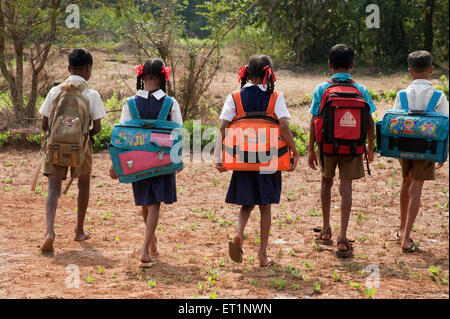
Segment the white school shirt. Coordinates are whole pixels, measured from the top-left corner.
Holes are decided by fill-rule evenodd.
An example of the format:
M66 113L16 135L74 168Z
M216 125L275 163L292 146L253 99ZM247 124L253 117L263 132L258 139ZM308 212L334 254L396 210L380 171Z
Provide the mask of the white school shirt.
M408 106L410 110L426 110L426 109L431 98L436 89L431 82L425 79L416 79L407 87L406 92L408 102ZM442 94L436 106L435 111L441 113L449 115L449 104L445 95L446 94ZM401 109L401 104L398 92L394 104L394 109Z
M226 99L220 116L220 120L225 120L231 122L237 114L236 107L231 93ZM291 119L290 115L285 102L284 97L282 92L278 92L279 94L275 104L275 108L274 112L278 119L284 118ZM261 83L257 86L263 91L267 91L267 86L263 86ZM242 87L244 88L255 85L251 83L247 83Z
M106 117L106 113L100 94L94 89L89 88L83 91L83 95L86 97L89 102L90 108L90 120L94 121ZM57 86L51 89L46 98L39 111L43 116L49 117L50 115L53 102L58 96L61 92L61 89ZM72 75L66 80L76 85L82 83L87 84L86 80L82 77L76 75Z
M183 124L182 117L179 105L177 101L174 98L171 111L171 121L177 123L181 125ZM123 104L122 112L120 122L124 122L133 119L129 110L128 99L126 99ZM165 92L160 89L150 94L151 94L158 100L166 96ZM138 90L135 96L139 96L143 98L148 99L149 91L143 90Z

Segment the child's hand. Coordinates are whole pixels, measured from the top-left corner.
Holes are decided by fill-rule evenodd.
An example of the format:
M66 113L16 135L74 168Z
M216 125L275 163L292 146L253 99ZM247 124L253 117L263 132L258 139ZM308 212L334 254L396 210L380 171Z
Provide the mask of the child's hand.
M289 167L288 171L294 171L298 163L299 158L299 154L297 152L295 155L294 153L293 161L290 168Z
M227 170L223 167L222 163L216 163L214 164L216 169L220 172L224 172Z
M314 170L317 170L318 164L316 153L313 151L308 151L308 166Z
M109 174L112 179L118 179L118 176L115 171L113 165L111 165L109 170Z
M444 163L437 162L436 165L436 169L441 169L439 168L443 167Z

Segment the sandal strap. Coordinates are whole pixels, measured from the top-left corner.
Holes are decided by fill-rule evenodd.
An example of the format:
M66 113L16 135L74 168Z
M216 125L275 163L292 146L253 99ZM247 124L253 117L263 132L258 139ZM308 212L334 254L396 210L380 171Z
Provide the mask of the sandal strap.
M340 244L344 244L347 248L347 250L350 250L352 247L351 242L354 242L354 240L345 239L341 237L339 238L338 238L337 242L338 246Z
M316 232L319 232L319 239L323 240L322 239L322 237L325 233L326 234L330 235L330 239L332 236L332 232L331 228L322 229L318 228L316 228L312 229Z

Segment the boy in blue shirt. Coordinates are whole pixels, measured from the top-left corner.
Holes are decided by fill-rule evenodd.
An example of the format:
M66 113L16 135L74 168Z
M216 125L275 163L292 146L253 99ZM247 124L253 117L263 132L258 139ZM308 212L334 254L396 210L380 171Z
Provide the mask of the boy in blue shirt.
M343 156L339 155L335 156L324 155L319 150L319 163L314 147L316 140L314 126L314 120L319 113L322 96L327 88L332 84L329 82L323 82L317 86L314 92L312 104L310 110L312 116L310 130L310 138L308 150L308 164L311 169L316 170L319 165L322 173L321 188L321 199L323 218L323 227L321 230L315 229L315 231L320 231L320 233L316 238L316 242L321 244L332 245L330 219L331 189L332 189L336 166L338 166L339 170L341 203L341 223L340 232L337 243L336 255L339 257L346 257L352 254L353 248L346 235L352 204L352 180L364 177L364 168L362 155L350 156ZM328 65L333 74L331 81L336 80L343 81L352 80L349 72L353 67L354 51L346 45L342 44L337 44L330 49ZM370 114L369 116L367 133L368 139L367 158L369 163L373 161L374 122ZM363 98L369 105L371 114L377 110L366 88L358 83L352 83L361 93Z

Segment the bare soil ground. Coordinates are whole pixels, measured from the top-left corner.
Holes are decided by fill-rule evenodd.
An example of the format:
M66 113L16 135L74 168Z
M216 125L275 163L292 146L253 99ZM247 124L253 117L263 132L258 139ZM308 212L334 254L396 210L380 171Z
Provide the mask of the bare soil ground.
M30 185L40 157L36 150L0 148L0 298L207 298L214 292L218 298L366 298L364 291L371 264L379 268L380 283L373 298L449 298L449 286L432 281L428 269L432 264L448 274L449 262L449 228L448 195L449 169L448 162L438 171L436 181L425 183L421 209L411 237L420 244L420 253L403 254L394 236L399 224L399 194L401 179L398 161L377 156L371 168L373 174L353 183L353 208L348 233L355 242L354 258L339 260L332 253L333 247L323 246L320 252L312 243L313 227L321 226L320 173L309 170L304 156L295 172L283 174L282 203L273 206L272 226L268 252L278 265L271 270L257 267L259 212L253 211L246 230L248 238L244 244L245 257L242 264L234 264L228 256L228 239L234 233L239 207L223 203L231 173L220 174L207 163L187 163L185 169L177 176L178 202L173 205L163 205L157 232L160 254L157 265L144 271L138 268L138 257L145 227L139 210L134 204L131 186L119 184L108 177L109 157L107 151L95 154L90 204L86 224L92 233L91 239L81 243L73 241L76 216L76 181L67 196L61 196L57 210L55 254L42 256L38 253L45 231L45 204L48 183L43 177L37 193L30 193ZM284 92L295 124L308 128L309 122L308 107L290 107L295 100L312 93L316 84L327 79L327 75L297 74L280 70L276 89ZM134 89L132 62L106 61L106 54L97 65L100 70L92 76L91 85L107 95L114 83L123 82L123 96ZM399 89L407 85L400 82L405 73L386 77L365 75L355 76L357 81L375 90ZM225 70L217 76L210 89L209 96L224 99L227 93L238 88L237 75ZM337 180L332 193L332 216L333 234L339 234L340 200ZM67 288L66 281L70 274L65 267L76 264L80 271L80 288ZM379 120L390 103L377 103ZM314 293L314 281L320 284L322 293ZM352 287L349 282L362 284L360 289ZM332 279L334 270L340 276L339 280Z

